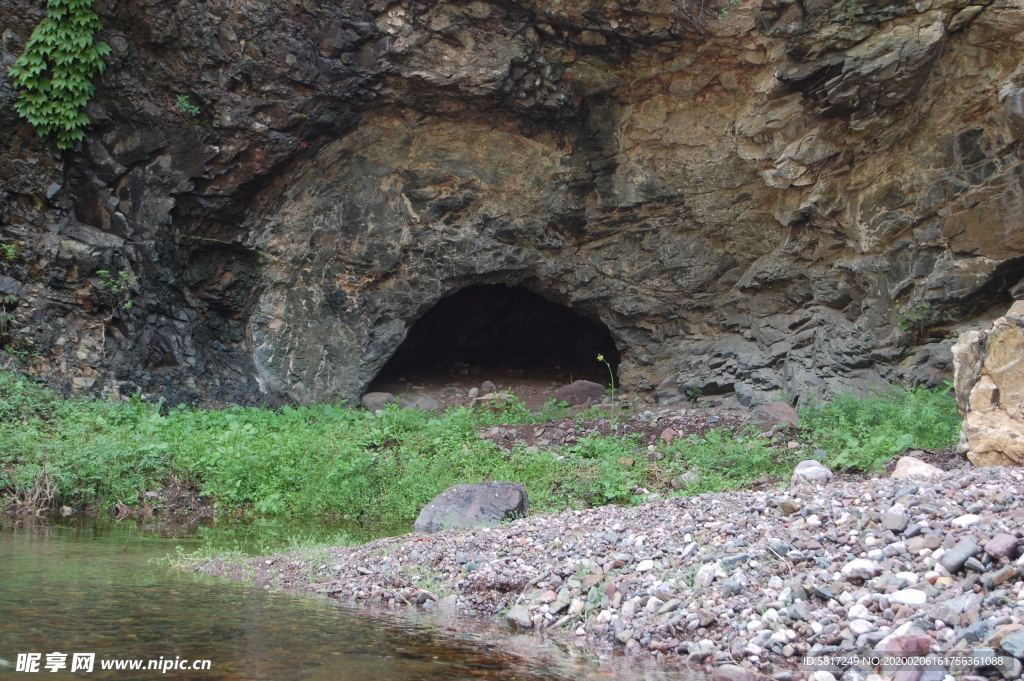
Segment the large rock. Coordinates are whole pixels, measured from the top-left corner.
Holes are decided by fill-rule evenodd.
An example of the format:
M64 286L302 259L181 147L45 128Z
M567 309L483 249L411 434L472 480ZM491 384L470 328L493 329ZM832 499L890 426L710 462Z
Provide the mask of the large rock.
M805 484L808 485L823 485L830 481L834 476L832 471L816 460L806 460L799 463L796 467L792 476L791 482L795 485Z
M919 478L928 479L944 474L943 470L918 458L911 456L903 456L898 460L895 468L891 474L891 477L898 478Z
M400 402L402 409L424 411L437 411L440 407L439 402L434 398L427 395L418 395L402 398Z
M987 330L976 330L963 333L953 348L956 395L963 419L959 449L975 466L1024 465L1024 301L1016 301L1005 316L1000 318Z
M712 673L712 681L754 681L757 676L754 672L738 665L732 664L725 664L715 668Z
M474 485L457 485L446 490L436 497L422 509L414 525L415 533L432 533L450 529L469 529L498 525L504 520L527 516L529 509L528 496L525 487L518 483L492 481Z
M799 427L799 416L795 409L788 403L783 401L778 401L759 405L752 410L747 420L765 432L775 426L782 426L794 428Z
M955 574L961 570L969 559L981 552L981 548L973 537L965 537L955 545L944 553L940 560L943 567L951 574Z
M601 402L605 395L605 387L597 383L585 380L577 380L570 384L562 387L557 390L555 394L555 399L560 402L565 402L572 406Z
M361 399L362 405L367 409L371 411L377 411L385 408L390 404L395 403L399 400L392 394L387 392L368 392Z

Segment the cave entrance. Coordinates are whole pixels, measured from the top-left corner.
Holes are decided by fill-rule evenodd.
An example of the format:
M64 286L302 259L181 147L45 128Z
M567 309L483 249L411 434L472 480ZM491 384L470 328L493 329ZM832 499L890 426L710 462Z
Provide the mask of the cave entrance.
M531 408L535 408L551 397L556 388L580 378L609 385L609 368L596 359L600 353L617 372L620 356L607 326L523 288L496 284L468 286L441 300L411 327L406 339L379 373L368 390L398 394L428 393L445 406L464 403L469 389L490 380L499 389L512 388Z

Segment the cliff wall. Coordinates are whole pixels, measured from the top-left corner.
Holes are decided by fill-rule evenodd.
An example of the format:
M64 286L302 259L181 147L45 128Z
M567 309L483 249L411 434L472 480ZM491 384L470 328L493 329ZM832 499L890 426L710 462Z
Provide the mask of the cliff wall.
M96 1L112 51L88 112L91 122L84 142L63 153L16 116L7 72L44 10L36 1L0 0L0 241L17 246L18 258L0 266L0 295L17 296L5 342L55 384L86 394L142 392L176 402L237 403L309 402L357 397L397 348L412 324L443 297L474 283L520 285L607 325L623 357L618 373L624 387L679 402L690 385L749 404L779 393L810 395L895 381L939 382L951 369L950 347L958 331L1002 314L1024 276L1024 1L768 0L731 5L673 0L483 1L267 0ZM130 294L112 292L98 270L136 277ZM200 113L182 112L177 96L186 95Z

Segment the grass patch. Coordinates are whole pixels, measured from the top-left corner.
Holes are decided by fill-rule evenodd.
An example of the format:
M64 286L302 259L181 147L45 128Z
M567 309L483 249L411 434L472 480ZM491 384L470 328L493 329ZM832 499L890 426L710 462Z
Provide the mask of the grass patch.
M530 453L524 444L506 452L476 435L479 428L497 424L540 422L565 408L554 404L533 415L519 401L499 402L486 409L456 408L442 415L390 408L379 414L332 405L212 410L177 407L169 410L135 400L107 401L66 400L16 374L0 371L0 503L38 508L138 506L146 501L145 493L175 479L191 484L221 508L243 508L267 515L333 516L360 521L413 519L427 502L449 486L495 479L517 481L526 485L534 512L548 512L610 503L627 504L641 500L635 489L667 490L670 479L691 471L683 493L736 489L765 476L787 477L802 455L747 434L716 430L681 438L659 449L666 457L652 464L641 440L628 436L592 436L551 452ZM876 468L907 447L941 448L955 442L960 427L954 399L947 393L913 390L884 392L866 399L843 395L831 403L802 410L806 427L801 439L830 451L836 466Z
M839 395L827 404L814 404L801 410L801 420L807 440L829 453L831 464L837 467L858 470L880 470L895 456L909 449L939 449L951 446L958 441L961 422L955 397L949 387L933 391L920 387L906 390L893 388L866 396L847 394Z
M545 512L615 501L628 502L626 487L640 471L620 470L617 457L633 450L635 443L598 438L582 442L560 459L557 453L529 453L522 446L509 453L477 437L477 429L496 424L541 421L549 414L533 415L516 400L496 405L494 409L455 409L441 416L390 408L379 415L335 405L270 408L193 409L182 406L167 410L135 400L121 401L66 400L18 375L0 371L0 457L0 495L9 503L50 509L61 506L109 508L119 504L140 505L147 490L159 490L172 477L190 483L223 508L247 508L261 514L334 515L350 519L413 519L424 504L451 485L497 479L525 483L535 510Z
M774 446L767 440L755 438L755 431L745 431L738 435L723 429L715 429L706 432L703 436L691 435L673 442L670 447L665 448L667 464L663 466L669 476L684 475L688 481L682 488L684 493L716 492L745 487L757 480L766 477L788 477L797 463L804 457L784 447Z

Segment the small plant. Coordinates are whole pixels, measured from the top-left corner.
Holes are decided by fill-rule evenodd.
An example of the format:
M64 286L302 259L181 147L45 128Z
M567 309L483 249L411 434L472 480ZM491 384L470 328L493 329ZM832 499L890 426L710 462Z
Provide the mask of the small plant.
M684 388L684 393L689 402L696 404L704 395L702 388L696 384L692 384Z
M0 260L5 264L13 263L18 257L18 251L16 245L12 244L0 244Z
M201 113L201 109L193 103L188 95L182 94L176 95L177 107L180 112L190 118L197 118Z
M618 425L615 421L616 413L616 386L614 373L610 364L601 353L597 355L597 360L605 365L609 374L610 380L610 384L609 393L612 401L611 420L610 428L614 431L618 429Z
M738 6L742 4L742 0L728 0L727 5L713 13L716 19L722 19L730 15L730 10L729 8Z
M18 295L8 295L0 296L0 347L4 347L8 343L10 331L14 321L13 307L16 307L19 300Z
M898 315L897 319L899 329L903 332L911 335L914 340L918 341L923 337L925 328L925 322L928 315L931 311L931 306L925 302L919 302Z
M65 150L84 137L83 127L90 121L83 110L95 91L94 77L105 70L104 57L111 52L108 44L94 42L94 33L103 26L93 8L93 0L48 0L46 17L36 26L22 53L9 71L11 82L20 92L14 107L21 117L29 121L41 137L56 132L58 147Z
M540 406L537 412L538 417L544 420L557 420L569 417L570 411L568 403L564 401L558 401L553 397Z
M95 273L100 278L101 286L111 292L115 298L115 308L119 308L125 310L129 310L135 305L130 296L137 280L137 278L125 271L121 270L115 273L105 270L99 270Z

